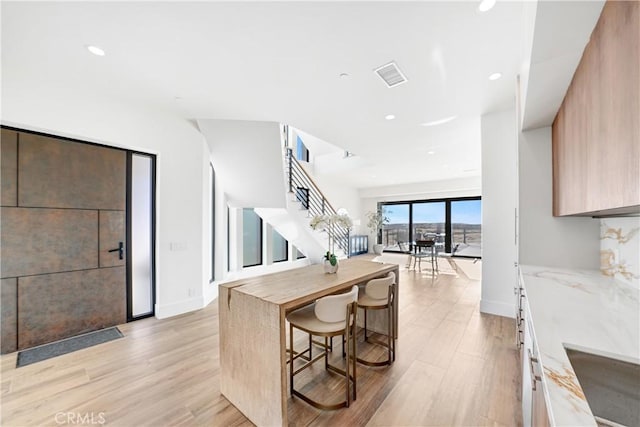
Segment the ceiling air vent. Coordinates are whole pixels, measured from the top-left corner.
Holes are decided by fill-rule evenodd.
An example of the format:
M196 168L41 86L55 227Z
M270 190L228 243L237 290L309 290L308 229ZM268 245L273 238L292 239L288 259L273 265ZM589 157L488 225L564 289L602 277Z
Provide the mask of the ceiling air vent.
M375 69L374 72L384 81L386 85L390 88L397 86L407 81L407 79L398 67L395 62L391 62Z

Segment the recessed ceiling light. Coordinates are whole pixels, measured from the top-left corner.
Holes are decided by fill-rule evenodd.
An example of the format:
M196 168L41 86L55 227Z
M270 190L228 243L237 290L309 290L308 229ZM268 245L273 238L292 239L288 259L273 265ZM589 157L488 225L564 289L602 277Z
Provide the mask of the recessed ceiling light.
M88 51L97 56L105 56L105 51L102 49L96 46L91 45L87 45L86 47Z
M385 117L386 120L393 120L395 119L395 115L391 114L387 115Z
M457 118L457 116L453 115L455 116L450 116L445 118L429 122L422 123L421 125L426 127L439 125L442 124L447 123Z
M497 72L495 73L494 73L489 76L489 80L494 81L500 79L502 76L502 74L498 72Z
M428 151L427 154L431 155L435 154L435 151Z
M478 6L478 10L481 12L485 12L489 10L495 6L496 0L482 0Z
M350 77L351 76L347 73L340 73L339 76L341 79L349 79Z

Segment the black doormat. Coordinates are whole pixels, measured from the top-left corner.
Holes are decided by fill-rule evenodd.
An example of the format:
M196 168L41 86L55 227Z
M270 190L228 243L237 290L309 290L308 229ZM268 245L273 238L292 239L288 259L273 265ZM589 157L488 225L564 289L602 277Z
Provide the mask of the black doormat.
M73 337L21 351L18 354L17 363L17 367L21 367L57 356L69 353L123 337L123 335L116 326L109 328Z

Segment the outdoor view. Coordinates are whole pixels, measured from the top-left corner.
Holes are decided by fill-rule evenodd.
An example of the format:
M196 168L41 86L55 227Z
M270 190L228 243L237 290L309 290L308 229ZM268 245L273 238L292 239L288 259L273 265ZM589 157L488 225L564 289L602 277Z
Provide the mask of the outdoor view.
M452 249L457 246L456 254L466 256L477 257L481 257L481 200L467 200L463 201L451 201Z
M406 252L410 250L411 243L416 240L432 239L436 241L436 247L438 251L444 251L446 239L451 239L451 249L456 248L455 253L460 256L481 257L481 200L459 200L457 201L417 202L402 204L382 204L382 212L390 221L383 226L382 235L382 242L385 250ZM447 202L451 204L451 230L445 230ZM411 227L412 234L408 233Z

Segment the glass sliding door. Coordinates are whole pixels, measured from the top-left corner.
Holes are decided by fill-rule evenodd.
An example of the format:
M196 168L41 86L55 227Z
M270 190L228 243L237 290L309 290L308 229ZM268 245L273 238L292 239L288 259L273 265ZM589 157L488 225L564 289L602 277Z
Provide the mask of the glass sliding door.
M129 231L130 235L129 252L130 260L130 276L128 298L128 320L154 315L154 188L155 174L154 169L155 157L150 155L130 153L130 191L129 196L130 212Z
M382 230L382 243L384 246L384 250L397 251L404 251L408 250L408 245L410 241L409 224L410 226L410 204L386 204L381 206L383 216L389 217L389 222L383 225Z
M412 231L413 240L432 240L444 242L445 228L446 202L424 202L422 203L414 203L412 209L413 213L412 218Z
M411 249L411 243L420 240L434 240L436 244L436 252L442 252L453 253L457 256L465 257L480 258L482 238L481 229L481 207L482 203L480 197L465 197L463 198L450 198L430 200L418 200L403 202L385 202L379 204L380 208L385 216L391 220L382 227L382 242L386 251L395 251L406 252Z
M482 242L481 223L481 200L462 200L451 202L451 234L452 250L457 247L455 251L455 255L474 257L481 257L481 246Z

